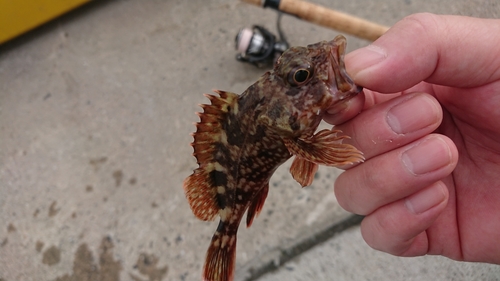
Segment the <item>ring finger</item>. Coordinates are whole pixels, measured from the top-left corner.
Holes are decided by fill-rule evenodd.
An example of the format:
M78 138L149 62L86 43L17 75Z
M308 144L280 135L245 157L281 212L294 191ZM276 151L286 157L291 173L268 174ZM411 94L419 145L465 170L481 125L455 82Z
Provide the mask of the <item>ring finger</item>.
M335 182L335 193L340 205L348 211L366 216L380 207L408 196L437 181L450 174L455 167L458 160L458 153L454 144L449 138L438 134L432 134L410 144L373 158L362 164L348 170L341 174Z

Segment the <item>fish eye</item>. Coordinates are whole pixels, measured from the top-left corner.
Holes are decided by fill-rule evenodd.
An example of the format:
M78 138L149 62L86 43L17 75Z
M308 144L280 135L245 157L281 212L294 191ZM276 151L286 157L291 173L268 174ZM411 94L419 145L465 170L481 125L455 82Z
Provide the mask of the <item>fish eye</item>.
M304 82L309 76L309 71L305 69L300 69L295 72L293 77L295 82L300 83Z
M311 77L311 69L302 67L294 69L290 73L288 79L288 81L291 85L296 86L300 85L308 81Z

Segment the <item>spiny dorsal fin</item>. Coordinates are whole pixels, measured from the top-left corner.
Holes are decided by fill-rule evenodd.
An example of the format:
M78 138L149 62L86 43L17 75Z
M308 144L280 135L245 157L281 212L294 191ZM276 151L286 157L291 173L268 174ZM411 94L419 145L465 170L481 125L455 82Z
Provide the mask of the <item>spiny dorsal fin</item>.
M196 123L197 130L192 135L194 140L191 144L194 150L193 154L196 158L199 166L184 182L183 187L190 206L195 216L202 220L213 220L220 210L217 200L217 186L213 178L214 171L224 172L223 167L213 159L216 151L216 146L222 142L225 135L223 131L221 122L226 118L229 111L237 111L237 103L238 95L233 93L215 90L219 97L212 95L204 95L212 101L210 105L205 104L201 105L203 112L199 113L200 122Z
M194 147L194 152L193 154L197 159L198 164L207 163L213 161L214 150L216 144L220 143L222 135L222 130L221 121L225 120L226 117L229 110L237 111L237 103L238 95L233 93L215 90L214 92L218 93L220 97L212 95L205 94L206 97L210 99L211 103L210 105L205 104L199 105L203 108L203 112L197 113L200 118L200 122L196 123L197 131L193 133L194 141L190 144Z
M344 135L340 136L336 135L342 132L338 130L331 130L325 129L317 133L310 138L306 139L283 139L284 142L291 154L300 156L300 157L317 164L336 167L364 161L363 153L351 145L342 143L342 140L349 137Z

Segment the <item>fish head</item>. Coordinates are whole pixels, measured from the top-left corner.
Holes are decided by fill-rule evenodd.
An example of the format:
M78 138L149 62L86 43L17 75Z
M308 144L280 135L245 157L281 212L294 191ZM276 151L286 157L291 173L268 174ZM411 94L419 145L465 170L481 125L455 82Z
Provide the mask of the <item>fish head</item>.
M259 119L274 130L283 135L290 137L307 137L313 134L320 122L327 108L334 104L344 102L361 92L362 88L354 83L345 70L344 57L346 46L346 38L340 35L330 41L324 41L304 47L292 47L283 53L276 63L271 74L265 79L273 79L266 90L269 92L266 107Z

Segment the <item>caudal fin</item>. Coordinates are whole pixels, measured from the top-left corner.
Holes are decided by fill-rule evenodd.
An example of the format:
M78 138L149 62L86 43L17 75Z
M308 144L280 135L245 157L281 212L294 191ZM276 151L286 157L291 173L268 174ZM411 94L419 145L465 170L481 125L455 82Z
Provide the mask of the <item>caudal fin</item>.
M234 279L234 275L236 247L236 233L229 235L216 232L213 237L209 248L208 249L204 266L202 275L203 281L231 281Z

